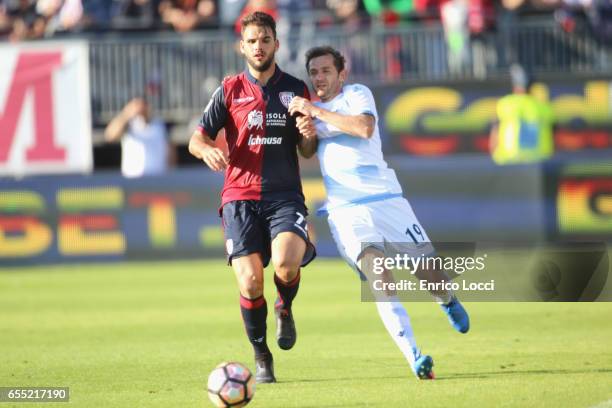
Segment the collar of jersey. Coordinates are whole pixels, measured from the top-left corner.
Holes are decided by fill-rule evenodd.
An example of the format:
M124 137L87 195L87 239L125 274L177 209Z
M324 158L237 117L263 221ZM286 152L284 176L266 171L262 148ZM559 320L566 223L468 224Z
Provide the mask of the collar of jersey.
M340 90L340 91L335 97L328 101L327 102L319 101L320 104L324 106L328 106L334 102L338 99L343 96L345 87L347 85L344 85Z
M268 80L267 84L276 83L280 78L283 72L281 70L278 66L279 65L275 64L275 71L271 78ZM248 68L246 68L245 71L245 75L250 82L257 85L263 86L250 72Z

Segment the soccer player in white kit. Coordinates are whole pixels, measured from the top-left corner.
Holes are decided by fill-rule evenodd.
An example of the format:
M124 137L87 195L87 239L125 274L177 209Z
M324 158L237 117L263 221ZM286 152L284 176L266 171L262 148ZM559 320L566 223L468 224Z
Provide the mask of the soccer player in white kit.
M306 52L306 67L313 87L321 101L312 103L306 98L294 97L289 106L289 113L309 115L315 119L318 142L316 148L327 193L328 200L324 209L327 213L331 231L340 252L347 262L360 273L361 278L372 281L375 259L386 255L386 243L414 243L413 250L418 245L419 256L427 248L425 255L433 255L434 250L424 229L417 219L409 203L402 195L402 190L394 171L387 166L382 154L375 101L369 88L360 84L345 85L346 75L344 57L332 47L315 47ZM388 332L408 361L415 375L421 379L434 379L432 356L422 354L417 346L408 314L394 291L373 291L379 315ZM465 334L469 329L469 318L465 310L452 292L444 290L432 293L457 331ZM422 270L417 272L417 278L429 281L449 280L443 271L436 271L437 276ZM383 281L392 282L393 278L390 271L385 270L382 274Z

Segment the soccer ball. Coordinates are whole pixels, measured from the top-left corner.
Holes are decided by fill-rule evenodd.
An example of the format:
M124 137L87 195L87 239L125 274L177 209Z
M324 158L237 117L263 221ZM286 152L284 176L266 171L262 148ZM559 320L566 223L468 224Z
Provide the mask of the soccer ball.
M234 362L223 362L214 369L209 376L208 381L208 395L210 399L216 407L243 407L252 399L255 391L255 378L247 367L240 363Z

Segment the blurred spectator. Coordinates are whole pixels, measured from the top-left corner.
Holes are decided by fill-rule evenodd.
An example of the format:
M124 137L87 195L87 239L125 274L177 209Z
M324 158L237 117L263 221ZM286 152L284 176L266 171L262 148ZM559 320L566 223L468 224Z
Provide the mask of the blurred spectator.
M215 22L215 17L217 10L217 6L215 0L162 0L159 5L159 13L163 22L173 27L174 30L180 32L187 32L195 29L207 24L211 24Z
M469 49L468 5L466 0L450 0L441 4L440 9L441 18L446 39L448 63L450 72L455 73L460 73L469 62L470 55Z
M502 67L506 67L513 63L518 61L517 51L515 45L512 34L518 18L519 10L525 6L525 0L502 0L497 4L496 17L496 27L499 34L496 38L495 48L497 51L497 66Z
M403 71L416 69L415 58L411 58L410 54L411 50L407 49L402 43L402 35L386 34L384 41L383 46L380 50L380 58L384 63L385 76L391 80L396 80L400 78ZM399 0L364 0L364 6L372 21L381 23L386 27L394 27L403 22L406 22L413 14L415 9L413 3Z
M156 175L164 173L170 165L174 165L176 158L176 153L170 142L166 126L161 119L152 117L150 105L144 97L137 97L128 102L119 114L112 119L105 130L105 138L109 143L121 139L122 147L122 157L121 166L122 174L126 177L138 177L148 175Z
M36 0L6 0L4 4L5 12L5 23L8 23L8 27L10 31L9 36L9 41L19 41L40 38L44 35L46 22L44 17L36 11Z
M239 37L241 33L241 22L244 17L256 11L260 11L270 15L277 21L279 16L277 4L276 0L248 0L241 12L237 18L234 23L234 31Z
M233 27L245 4L246 4L246 0L222 0L219 5L219 15L220 25L223 27Z
M412 1L398 0L364 0L363 2L366 10L370 15L379 19L387 26L392 26L397 24L401 20L406 21L415 11L414 3Z
M530 86L529 79L524 69L518 65L513 65L510 70L513 92L499 100L497 104L498 123L493 126L490 137L490 148L493 160L499 165L517 163L537 162L549 158L554 153L553 130L554 115L551 106L543 101L537 99L528 93Z
M432 19L439 20L440 16L440 9L443 3L448 0L414 0L414 7L420 16L422 18L431 20Z
M341 26L346 34L351 34L359 31L364 28L366 22L363 18L362 10L360 7L360 2L357 0L327 0L327 6L333 13L335 24Z
M493 27L495 22L494 5L491 0L444 0L439 2L440 13L447 44L447 53L449 69L453 74L461 72L473 62L473 67L486 67L485 59L484 34ZM484 76L486 72L473 72L480 77Z
M612 42L612 0L562 0L562 7L555 12L555 18L567 32L573 32L575 28L580 15L584 15L595 37L605 42Z
M159 8L160 0L120 0L113 15L113 26L123 28L140 28L155 27L159 19Z
M354 75L366 75L369 73L367 67L371 64L368 64L368 56L364 46L363 37L355 36L368 28L369 20L359 0L326 0L326 7L331 11L333 20L329 22L333 27L337 27L341 29L346 39L341 47L341 52L345 55L347 64L347 71ZM381 58L384 58L384 47L380 48Z
M309 46L303 39L315 35L316 25L316 18L313 14L312 6L310 0L276 0L278 17L277 22L277 35L282 45L276 54L277 62L289 72L296 71L301 73L302 65L302 57Z
M0 38L8 35L12 29L12 22L7 10L6 4L6 0L0 0Z
M496 19L495 12L495 5L493 0L468 0L468 26L470 34L473 37L478 36L493 28L494 28Z
M73 31L82 28L83 24L84 10L81 0L38 0L37 5L38 12L43 15L47 23L45 33L46 36L50 36L57 31ZM90 1L95 2L95 0Z
M64 0L63 5L59 12L59 18L61 25L64 30L73 30L80 24L83 17L83 5L81 0Z
M79 28L93 29L95 30L100 29L102 30L110 28L111 22L116 11L115 9L119 2L118 0L82 0L83 4L83 16Z
M63 3L63 0L38 0L36 3L36 9L38 13L44 18L46 23L44 36L51 36L55 32L57 28L59 19L58 14L61 7Z

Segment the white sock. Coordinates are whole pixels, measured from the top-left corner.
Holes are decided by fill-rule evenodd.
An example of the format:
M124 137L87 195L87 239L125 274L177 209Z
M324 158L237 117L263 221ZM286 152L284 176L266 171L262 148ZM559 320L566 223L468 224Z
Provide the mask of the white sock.
M452 301L453 297L453 292L449 290L445 294L441 295L432 295L437 303L446 305Z
M387 301L377 301L376 304L379 315L388 333L404 355L412 367L414 363L415 355L417 348L409 317L403 305L398 301L396 297L392 297Z

